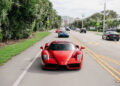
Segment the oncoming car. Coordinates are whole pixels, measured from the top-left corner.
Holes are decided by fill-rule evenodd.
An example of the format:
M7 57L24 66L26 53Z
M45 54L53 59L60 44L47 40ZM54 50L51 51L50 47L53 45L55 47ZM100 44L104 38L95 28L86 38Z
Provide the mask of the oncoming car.
M86 33L87 32L86 29L82 29L81 28L80 33Z
M67 41L53 41L49 46L47 42L47 46L43 47L44 46L41 46L42 52L41 54L42 58L42 67L45 69L56 69L63 68L71 70L74 69L80 69L82 66L83 58L83 54L82 49L85 49L84 45L83 47L82 45L79 49L79 46Z

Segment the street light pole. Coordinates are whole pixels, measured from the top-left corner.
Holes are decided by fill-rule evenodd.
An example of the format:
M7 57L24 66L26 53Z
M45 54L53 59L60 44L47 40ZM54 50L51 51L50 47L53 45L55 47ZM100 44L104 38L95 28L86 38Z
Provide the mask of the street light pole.
M79 20L77 20L77 27L76 25L77 29L79 25L78 22Z
M82 30L84 26L83 19L84 15L82 15Z
M106 27L106 0L105 0L104 7L104 13L103 26L103 33L105 31Z

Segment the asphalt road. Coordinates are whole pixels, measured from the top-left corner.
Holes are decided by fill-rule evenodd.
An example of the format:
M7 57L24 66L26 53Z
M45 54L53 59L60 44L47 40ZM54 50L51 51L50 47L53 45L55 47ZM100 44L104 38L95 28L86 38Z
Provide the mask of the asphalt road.
M70 34L71 34L70 38L58 38L56 33L54 33L56 31L52 31L51 30L52 34L47 37L46 37L37 43L20 54L14 57L8 62L3 66L0 67L0 86L120 86L120 83L116 82L118 81L110 71L112 71L112 69L108 72L106 68L106 71L104 67L103 67L96 61L92 58L92 53L91 55L89 50L89 52L85 51L89 49L92 51L98 56L98 54L104 56L109 58L107 59L103 58L104 61L110 64L110 66L115 68L119 73L120 69L120 66L118 66L117 62L112 62L113 60L118 61L120 61L119 53L120 49L120 42L117 42L102 40L100 36L90 32L86 34L80 34L79 32L71 31ZM65 40L73 42L77 42L75 43L80 44L79 42L83 43L88 49L84 50L84 57L83 66L81 70L74 70L70 71L64 70L50 71L42 70L40 60L41 60L40 55L40 46L45 44L46 42L50 42L54 40ZM108 59L113 59L110 61L108 61Z
M119 64L119 65L115 65L111 63L110 64L108 60L108 63L113 66L120 72L120 54L119 50L120 52L120 41L105 40L102 39L102 36L98 35L95 35L98 33L93 32L89 32L86 34L81 34L78 32L73 31L71 34L78 40L81 42L91 50L100 55L107 57L109 59L111 59L117 61Z

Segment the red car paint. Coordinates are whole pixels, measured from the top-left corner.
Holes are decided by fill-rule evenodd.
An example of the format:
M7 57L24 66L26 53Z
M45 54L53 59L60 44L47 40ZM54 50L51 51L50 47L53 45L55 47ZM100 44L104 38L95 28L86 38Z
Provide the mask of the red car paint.
M83 56L83 52L82 54L81 48L84 49L84 47L82 47L79 49L77 44L77 48L76 45L70 42L64 41L54 41L51 43L56 44L61 44L59 43L65 44L63 43L67 44L71 44L70 43L74 45L75 49L73 50L68 51L70 50L68 50L64 51L66 50L62 51L64 50L60 51L52 50L48 50L49 44L48 46L48 42L47 44L46 42L47 46L45 46L44 50L42 46L41 50L42 49L41 57L42 55L42 62L43 64L42 65L44 69L57 69L61 67L62 66L63 68L63 66L67 69L80 69L82 66ZM77 58L78 54L79 55L81 55L81 57L79 61ZM44 61L43 55L46 55L47 57L46 61L45 59Z
M56 30L56 34L57 33L61 32L61 30Z

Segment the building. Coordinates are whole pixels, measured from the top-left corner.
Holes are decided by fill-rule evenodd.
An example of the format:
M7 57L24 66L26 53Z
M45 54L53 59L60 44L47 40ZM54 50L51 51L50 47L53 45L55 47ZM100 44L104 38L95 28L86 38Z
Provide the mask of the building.
M75 21L75 19L71 17L67 16L62 16L62 26L67 26Z

